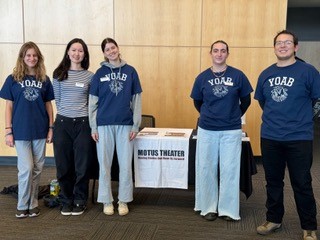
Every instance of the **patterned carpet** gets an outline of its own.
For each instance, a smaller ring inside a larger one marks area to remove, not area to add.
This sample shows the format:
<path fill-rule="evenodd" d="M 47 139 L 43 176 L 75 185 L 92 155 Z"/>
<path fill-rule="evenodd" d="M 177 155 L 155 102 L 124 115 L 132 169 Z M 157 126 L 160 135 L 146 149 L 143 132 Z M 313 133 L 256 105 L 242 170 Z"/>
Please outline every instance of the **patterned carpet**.
<path fill-rule="evenodd" d="M 57 208 L 48 208 L 44 206 L 43 200 L 40 201 L 41 215 L 35 218 L 15 219 L 16 199 L 10 195 L 0 195 L 1 210 L 0 215 L 1 219 L 0 224 L 1 233 L 0 239 L 12 239 L 16 240 L 23 239 L 65 239 L 69 240 L 78 239 L 89 239 L 96 240 L 100 239 L 121 240 L 134 239 L 153 240 L 171 240 L 181 239 L 185 240 L 206 239 L 212 239 L 225 240 L 230 239 L 245 240 L 260 240 L 275 239 L 288 240 L 301 239 L 302 233 L 296 211 L 293 195 L 287 173 L 285 181 L 285 206 L 286 212 L 284 218 L 282 231 L 265 237 L 256 234 L 255 227 L 265 220 L 265 185 L 263 167 L 257 163 L 258 173 L 253 176 L 253 195 L 247 200 L 241 192 L 241 221 L 235 222 L 227 222 L 221 219 L 211 222 L 205 220 L 193 211 L 194 201 L 194 187 L 190 186 L 188 190 L 166 189 L 134 189 L 134 202 L 129 204 L 130 212 L 127 216 L 120 216 L 116 214 L 112 216 L 107 216 L 102 213 L 102 204 L 94 204 L 89 200 L 87 211 L 81 216 L 62 216 Z M 313 184 L 318 210 L 320 202 L 320 163 L 319 136 L 315 141 L 315 158 L 312 170 L 313 176 Z M 17 183 L 17 171 L 15 166 L 0 166 L 0 189 Z M 42 185 L 48 184 L 50 180 L 55 178 L 55 167 L 45 167 L 42 177 Z M 114 195 L 116 199 L 117 182 L 113 182 Z M 320 132 L 317 127 L 316 132 Z"/>

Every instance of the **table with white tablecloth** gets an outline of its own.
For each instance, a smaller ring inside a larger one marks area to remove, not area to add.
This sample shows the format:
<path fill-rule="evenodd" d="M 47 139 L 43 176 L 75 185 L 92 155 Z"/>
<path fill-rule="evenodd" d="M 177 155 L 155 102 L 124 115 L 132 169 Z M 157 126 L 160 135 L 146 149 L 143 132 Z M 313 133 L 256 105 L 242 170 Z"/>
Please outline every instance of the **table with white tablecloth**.
<path fill-rule="evenodd" d="M 134 160 L 135 182 L 136 187 L 168 188 L 175 188 L 188 189 L 188 170 L 189 148 L 189 140 L 193 129 L 151 128 L 144 128 L 136 137 L 134 145 Z"/>
<path fill-rule="evenodd" d="M 166 128 L 144 128 L 139 134 L 135 140 L 133 169 L 135 185 L 137 187 L 152 187 L 177 188 L 186 189 L 190 185 L 195 185 L 195 168 L 196 136 L 196 130 L 190 129 Z M 240 190 L 245 194 L 247 198 L 252 194 L 252 175 L 257 174 L 256 164 L 253 155 L 249 137 L 244 137 L 242 141 L 241 166 L 240 171 Z M 114 155 L 111 173 L 112 181 L 118 181 L 119 177 L 119 169 L 116 152 Z M 92 179 L 98 179 L 99 167 L 97 162 L 95 162 L 90 173 Z"/>

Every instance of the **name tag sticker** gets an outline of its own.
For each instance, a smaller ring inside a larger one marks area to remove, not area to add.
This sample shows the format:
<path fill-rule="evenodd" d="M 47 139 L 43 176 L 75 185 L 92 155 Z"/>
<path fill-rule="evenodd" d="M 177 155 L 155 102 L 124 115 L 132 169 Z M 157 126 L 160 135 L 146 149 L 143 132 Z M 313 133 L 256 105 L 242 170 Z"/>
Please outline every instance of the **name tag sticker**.
<path fill-rule="evenodd" d="M 106 76 L 107 77 L 104 77 L 100 78 L 101 83 L 102 82 L 106 81 L 110 81 L 110 78 Z"/>
<path fill-rule="evenodd" d="M 224 84 L 227 86 L 233 86 L 233 82 L 225 82 Z"/>
<path fill-rule="evenodd" d="M 78 83 L 77 81 L 76 86 L 77 87 L 82 87 L 83 88 L 84 87 L 84 83 Z"/>

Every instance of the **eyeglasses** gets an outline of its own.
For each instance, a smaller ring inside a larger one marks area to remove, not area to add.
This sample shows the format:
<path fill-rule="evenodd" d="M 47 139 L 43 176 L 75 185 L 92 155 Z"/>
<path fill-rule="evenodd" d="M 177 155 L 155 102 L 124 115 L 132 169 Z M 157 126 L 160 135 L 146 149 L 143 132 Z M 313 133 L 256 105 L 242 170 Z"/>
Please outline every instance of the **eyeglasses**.
<path fill-rule="evenodd" d="M 275 42 L 275 46 L 282 46 L 282 44 L 286 45 L 287 46 L 291 46 L 293 43 L 294 42 L 290 40 L 287 40 L 283 41 L 277 41 Z"/>

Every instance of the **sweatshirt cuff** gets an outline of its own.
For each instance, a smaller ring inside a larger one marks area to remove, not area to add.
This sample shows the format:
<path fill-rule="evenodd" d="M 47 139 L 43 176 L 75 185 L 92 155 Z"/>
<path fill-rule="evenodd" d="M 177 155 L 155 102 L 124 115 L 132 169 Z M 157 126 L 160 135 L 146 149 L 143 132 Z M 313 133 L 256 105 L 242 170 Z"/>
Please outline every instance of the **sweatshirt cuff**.
<path fill-rule="evenodd" d="M 98 133 L 98 132 L 97 128 L 91 128 L 91 134 L 93 134 Z"/>
<path fill-rule="evenodd" d="M 139 132 L 139 127 L 134 125 L 133 124 L 131 131 L 134 132 Z"/>

